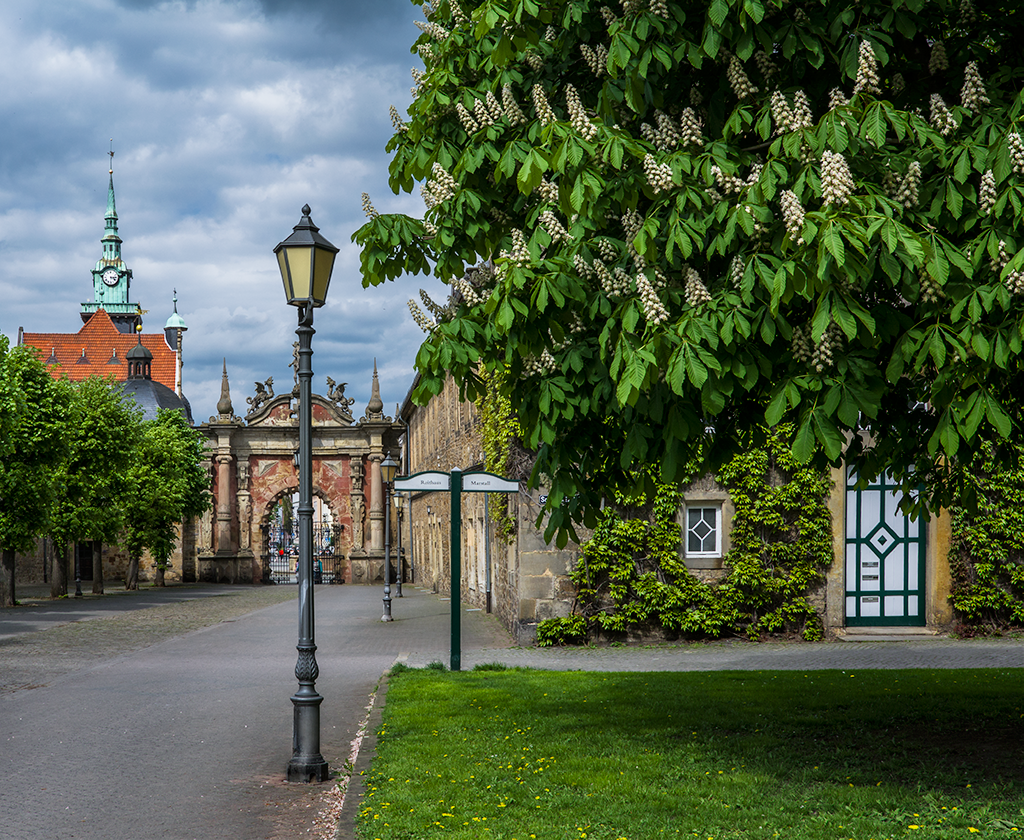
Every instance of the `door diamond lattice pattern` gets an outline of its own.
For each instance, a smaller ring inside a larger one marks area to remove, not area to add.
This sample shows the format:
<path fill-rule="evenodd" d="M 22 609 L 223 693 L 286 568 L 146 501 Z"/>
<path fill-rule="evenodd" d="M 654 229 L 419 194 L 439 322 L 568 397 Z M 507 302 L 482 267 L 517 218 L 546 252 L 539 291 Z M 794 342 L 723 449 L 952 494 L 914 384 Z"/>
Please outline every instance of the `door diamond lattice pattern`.
<path fill-rule="evenodd" d="M 845 542 L 846 622 L 847 626 L 924 626 L 925 522 L 912 520 L 899 510 L 900 492 L 887 474 L 863 489 L 856 489 L 857 475 L 849 468 L 846 489 L 846 538 Z"/>

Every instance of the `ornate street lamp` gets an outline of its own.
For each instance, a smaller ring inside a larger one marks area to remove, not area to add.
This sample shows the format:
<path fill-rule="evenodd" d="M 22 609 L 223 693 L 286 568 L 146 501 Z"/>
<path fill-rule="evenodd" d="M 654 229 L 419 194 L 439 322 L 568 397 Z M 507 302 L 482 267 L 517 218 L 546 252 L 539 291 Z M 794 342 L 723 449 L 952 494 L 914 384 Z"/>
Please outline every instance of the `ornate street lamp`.
<path fill-rule="evenodd" d="M 402 598 L 403 559 L 402 554 L 402 523 L 403 507 L 405 498 L 403 493 L 398 493 L 394 495 L 394 501 L 396 509 L 397 538 L 397 548 L 396 552 L 398 559 L 397 594 L 397 598 Z"/>
<path fill-rule="evenodd" d="M 384 611 L 381 620 L 385 622 L 392 621 L 391 608 L 390 581 L 391 574 L 390 551 L 390 495 L 392 484 L 398 471 L 398 464 L 387 454 L 380 467 L 384 491 L 385 533 L 385 583 L 383 603 Z"/>
<path fill-rule="evenodd" d="M 323 699 L 316 691 L 315 682 L 319 672 L 315 657 L 312 549 L 312 484 L 311 345 L 314 309 L 324 305 L 336 255 L 339 250 L 323 237 L 310 218 L 310 206 L 302 207 L 302 218 L 289 237 L 275 247 L 287 302 L 298 309 L 299 365 L 299 447 L 298 451 L 299 493 L 298 519 L 299 533 L 298 583 L 299 589 L 299 627 L 295 673 L 299 688 L 293 697 L 293 754 L 286 770 L 289 782 L 323 782 L 329 777 L 328 765 L 320 752 L 320 705 Z"/>

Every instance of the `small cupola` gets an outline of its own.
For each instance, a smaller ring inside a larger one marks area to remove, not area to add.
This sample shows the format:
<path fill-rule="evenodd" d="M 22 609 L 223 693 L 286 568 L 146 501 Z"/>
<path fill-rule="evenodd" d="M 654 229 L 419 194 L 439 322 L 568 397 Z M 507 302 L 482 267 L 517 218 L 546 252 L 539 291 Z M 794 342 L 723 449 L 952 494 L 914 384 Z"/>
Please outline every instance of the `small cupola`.
<path fill-rule="evenodd" d="M 128 366 L 128 380 L 143 379 L 151 380 L 151 369 L 153 354 L 141 343 L 141 325 L 137 326 L 138 343 L 125 356 Z"/>

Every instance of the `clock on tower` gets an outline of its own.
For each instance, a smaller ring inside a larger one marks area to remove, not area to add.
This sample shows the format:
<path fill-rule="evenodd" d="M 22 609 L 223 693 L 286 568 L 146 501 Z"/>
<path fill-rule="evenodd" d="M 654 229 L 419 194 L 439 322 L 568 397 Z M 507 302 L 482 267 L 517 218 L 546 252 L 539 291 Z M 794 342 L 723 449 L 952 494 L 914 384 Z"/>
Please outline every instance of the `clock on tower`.
<path fill-rule="evenodd" d="M 121 333 L 132 333 L 137 325 L 141 323 L 138 304 L 131 302 L 129 293 L 132 276 L 132 272 L 126 265 L 121 256 L 121 239 L 118 234 L 117 218 L 112 172 L 112 167 L 109 172 L 108 200 L 105 218 L 105 232 L 101 239 L 102 255 L 92 270 L 94 299 L 81 305 L 81 314 L 83 321 L 88 321 L 97 310 L 104 309 Z"/>

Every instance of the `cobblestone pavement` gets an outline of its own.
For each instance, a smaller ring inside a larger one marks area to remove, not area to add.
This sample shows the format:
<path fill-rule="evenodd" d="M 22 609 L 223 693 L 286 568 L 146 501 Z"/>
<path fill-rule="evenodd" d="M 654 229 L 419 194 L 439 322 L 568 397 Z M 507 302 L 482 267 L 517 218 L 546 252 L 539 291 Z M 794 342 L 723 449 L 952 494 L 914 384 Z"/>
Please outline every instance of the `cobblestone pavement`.
<path fill-rule="evenodd" d="M 39 606 L 24 602 L 25 606 L 0 611 L 0 694 L 48 684 L 56 677 L 97 664 L 112 657 L 123 656 L 169 639 L 225 621 L 229 621 L 256 610 L 296 598 L 298 589 L 291 587 L 233 587 L 219 586 L 170 588 L 151 597 L 149 592 L 113 596 L 109 599 L 81 602 L 63 600 Z"/>
<path fill-rule="evenodd" d="M 14 840 L 282 840 L 309 836 L 328 786 L 285 785 L 284 772 L 290 753 L 297 617 L 296 590 L 291 587 L 198 587 L 160 596 L 172 601 L 149 607 L 149 595 L 61 602 L 47 630 L 11 630 L 32 607 L 0 610 L 0 776 L 5 781 L 0 803 L 0 838 Z M 954 640 L 805 644 L 717 643 L 619 648 L 539 649 L 515 647 L 494 616 L 466 609 L 462 617 L 463 670 L 481 663 L 566 670 L 649 670 L 1024 667 L 1024 642 L 1017 640 Z M 450 604 L 411 585 L 392 604 L 393 622 L 381 623 L 381 592 L 377 587 L 316 587 L 317 689 L 323 697 L 320 750 L 335 772 L 344 768 L 370 696 L 395 660 L 416 667 L 438 660 L 448 663 Z M 338 827 L 338 838 L 350 838 L 359 788 L 357 777 Z M 366 768 L 374 750 L 373 724 L 355 768 Z"/>

